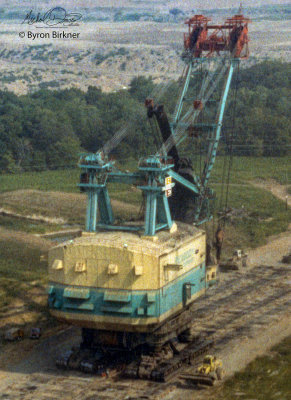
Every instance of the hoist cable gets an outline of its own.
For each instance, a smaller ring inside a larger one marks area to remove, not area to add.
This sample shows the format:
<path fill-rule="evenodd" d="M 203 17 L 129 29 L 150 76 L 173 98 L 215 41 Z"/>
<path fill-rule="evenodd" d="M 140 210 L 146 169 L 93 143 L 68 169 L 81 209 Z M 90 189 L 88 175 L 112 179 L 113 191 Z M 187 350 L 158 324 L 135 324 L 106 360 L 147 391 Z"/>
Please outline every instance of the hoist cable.
<path fill-rule="evenodd" d="M 136 117 L 125 125 L 115 133 L 113 137 L 108 141 L 106 143 L 102 148 L 97 151 L 97 153 L 103 153 L 107 155 L 116 147 L 120 144 L 120 142 L 132 133 L 132 128 L 135 128 L 136 123 L 140 121 L 140 117 Z M 172 81 L 168 81 L 167 83 L 160 85 L 156 85 L 152 92 L 146 97 L 155 98 L 159 101 L 169 87 L 172 83 Z M 181 80 L 185 71 L 185 67 L 179 79 Z"/>
<path fill-rule="evenodd" d="M 177 125 L 175 133 L 171 135 L 165 143 L 165 147 L 168 152 L 173 146 L 177 146 L 183 141 L 183 137 L 187 128 L 194 122 L 195 122 L 200 113 L 199 109 L 195 110 L 192 105 L 180 120 Z M 214 84 L 208 89 L 210 83 L 212 78 L 217 73 L 215 72 L 219 70 L 219 66 L 215 71 L 209 71 L 206 77 L 203 81 L 199 94 L 199 99 L 201 99 L 204 107 L 218 85 L 227 68 L 227 63 L 225 63 L 225 58 L 223 58 L 221 62 L 222 67 L 215 80 Z"/>
<path fill-rule="evenodd" d="M 127 123 L 123 126 L 115 133 L 113 137 L 108 140 L 103 147 L 98 150 L 97 153 L 103 153 L 107 156 L 113 149 L 119 145 L 121 141 L 131 134 L 135 127 L 137 122 L 140 122 L 140 116 L 137 116 L 137 117 Z M 157 85 L 153 90 L 147 97 L 156 97 L 161 98 L 165 92 L 169 87 L 172 83 L 172 81 L 168 81 L 168 82 L 162 85 Z"/>

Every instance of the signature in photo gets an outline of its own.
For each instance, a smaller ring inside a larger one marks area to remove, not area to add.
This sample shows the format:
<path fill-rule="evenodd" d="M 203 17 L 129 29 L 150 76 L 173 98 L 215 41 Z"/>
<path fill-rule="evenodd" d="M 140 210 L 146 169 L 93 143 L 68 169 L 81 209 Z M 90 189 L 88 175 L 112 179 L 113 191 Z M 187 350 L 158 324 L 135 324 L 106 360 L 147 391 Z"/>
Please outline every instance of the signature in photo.
<path fill-rule="evenodd" d="M 41 23 L 47 26 L 75 26 L 79 25 L 76 22 L 80 20 L 83 16 L 79 13 L 68 13 L 64 8 L 60 7 L 55 7 L 44 13 L 39 12 L 36 14 L 31 10 L 27 13 L 22 23 L 23 24 L 34 25 L 32 24 Z"/>

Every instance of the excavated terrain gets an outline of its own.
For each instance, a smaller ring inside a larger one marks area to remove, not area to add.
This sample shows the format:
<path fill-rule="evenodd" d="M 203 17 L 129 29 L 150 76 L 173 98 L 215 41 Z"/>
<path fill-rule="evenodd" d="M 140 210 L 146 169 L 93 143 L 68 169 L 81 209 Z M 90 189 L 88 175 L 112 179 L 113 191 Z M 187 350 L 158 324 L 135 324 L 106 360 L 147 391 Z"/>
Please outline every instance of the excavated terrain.
<path fill-rule="evenodd" d="M 220 275 L 220 283 L 209 290 L 207 294 L 196 301 L 193 313 L 192 333 L 204 333 L 215 340 L 215 345 L 211 352 L 221 358 L 227 377 L 240 369 L 256 356 L 262 354 L 274 344 L 291 334 L 290 313 L 291 303 L 290 266 L 274 262 L 274 266 L 264 265 Z M 24 353 L 22 361 L 22 348 L 26 346 L 25 342 L 13 343 L 8 346 L 11 351 L 18 353 L 18 362 L 9 357 L 10 361 L 4 362 L 2 353 L 0 360 L 0 399 L 19 400 L 35 399 L 40 400 L 73 399 L 77 400 L 142 399 L 190 399 L 194 397 L 198 399 L 205 399 L 214 388 L 202 390 L 186 387 L 179 378 L 182 369 L 166 383 L 122 379 L 116 371 L 109 371 L 109 376 L 103 377 L 56 369 L 54 362 L 55 357 L 80 341 L 79 330 L 69 327 L 41 340 Z M 185 366 L 183 371 L 193 371 L 194 366 Z"/>

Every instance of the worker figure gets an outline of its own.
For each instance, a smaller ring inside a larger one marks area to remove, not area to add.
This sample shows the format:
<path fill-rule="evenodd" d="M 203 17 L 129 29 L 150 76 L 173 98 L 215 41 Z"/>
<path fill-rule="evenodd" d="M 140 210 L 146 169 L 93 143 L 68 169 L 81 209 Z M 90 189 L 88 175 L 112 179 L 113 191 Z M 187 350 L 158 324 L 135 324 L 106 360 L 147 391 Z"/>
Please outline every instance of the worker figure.
<path fill-rule="evenodd" d="M 224 232 L 220 226 L 219 225 L 215 234 L 215 243 L 214 243 L 216 250 L 216 255 L 217 261 L 219 264 L 220 260 L 222 247 L 224 236 Z"/>
<path fill-rule="evenodd" d="M 216 258 L 213 253 L 213 248 L 211 243 L 209 242 L 211 241 L 207 241 L 206 246 L 206 266 L 214 265 L 218 263 L 217 262 Z"/>

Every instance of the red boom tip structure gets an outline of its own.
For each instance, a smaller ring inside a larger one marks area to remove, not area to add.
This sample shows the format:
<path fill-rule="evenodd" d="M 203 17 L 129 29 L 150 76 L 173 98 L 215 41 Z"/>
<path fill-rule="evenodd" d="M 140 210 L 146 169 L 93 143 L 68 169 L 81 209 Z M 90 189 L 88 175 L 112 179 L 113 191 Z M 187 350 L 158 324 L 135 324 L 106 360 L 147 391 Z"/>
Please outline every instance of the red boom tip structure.
<path fill-rule="evenodd" d="M 212 20 L 202 15 L 196 15 L 185 21 L 189 28 L 189 32 L 184 35 L 184 45 L 186 50 L 195 58 L 201 58 L 204 52 L 206 57 L 210 57 L 216 54 L 218 55 L 222 52 L 229 52 L 232 57 L 243 59 L 248 58 L 249 53 L 248 48 L 248 44 L 249 40 L 248 35 L 248 24 L 251 20 L 241 15 L 236 15 L 233 17 L 226 20 L 225 24 L 221 25 L 211 25 L 208 23 Z"/>

